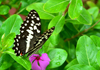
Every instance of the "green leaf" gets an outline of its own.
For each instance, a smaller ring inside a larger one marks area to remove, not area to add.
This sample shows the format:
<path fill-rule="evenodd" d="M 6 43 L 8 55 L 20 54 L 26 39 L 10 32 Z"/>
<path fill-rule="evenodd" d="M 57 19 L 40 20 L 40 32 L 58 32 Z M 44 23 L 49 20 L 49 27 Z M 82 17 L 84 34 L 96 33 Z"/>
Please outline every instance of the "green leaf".
<path fill-rule="evenodd" d="M 12 63 L 14 64 L 8 69 L 11 70 L 13 69 L 14 70 L 26 70 L 23 66 L 16 62 Z M 30 68 L 30 70 L 31 70 L 31 69 Z"/>
<path fill-rule="evenodd" d="M 44 7 L 44 11 L 45 10 L 48 12 L 53 13 L 57 13 L 61 11 L 64 11 L 67 6 L 69 2 L 69 0 L 49 0 L 45 3 Z"/>
<path fill-rule="evenodd" d="M 100 32 L 96 31 L 92 31 L 86 34 L 89 35 L 87 36 L 94 35 L 99 36 L 100 38 Z"/>
<path fill-rule="evenodd" d="M 87 29 L 91 27 L 91 25 L 84 25 L 80 28 L 80 32 L 85 31 L 83 30 Z"/>
<path fill-rule="evenodd" d="M 8 54 L 3 53 L 0 58 L 0 70 L 5 70 L 9 68 L 10 66 L 11 68 L 11 66 L 14 61 Z"/>
<path fill-rule="evenodd" d="M 92 28 L 99 29 L 100 29 L 100 22 L 99 22 Z M 94 24 L 98 21 L 100 20 L 98 19 L 96 19 L 94 23 Z"/>
<path fill-rule="evenodd" d="M 69 58 L 68 56 L 67 60 L 70 61 L 76 58 L 76 53 L 75 55 L 76 50 L 75 46 L 73 46 L 75 45 L 69 42 L 68 43 L 68 50 L 67 48 L 68 52 L 69 56 L 68 54 Z"/>
<path fill-rule="evenodd" d="M 92 39 L 98 50 L 100 50 L 100 37 L 99 37 L 95 35 L 91 35 L 90 38 Z"/>
<path fill-rule="evenodd" d="M 94 45 L 94 43 L 88 36 L 84 35 L 85 36 L 81 36 L 78 41 L 77 43 L 76 52 L 77 59 L 80 64 L 81 64 L 89 65 L 90 67 L 90 65 L 96 68 L 97 70 L 98 66 L 96 58 L 97 50 L 95 43 Z"/>
<path fill-rule="evenodd" d="M 2 40 L 2 44 L 3 48 L 6 48 L 12 45 L 14 41 L 15 35 L 15 33 L 11 33 L 9 34 L 3 39 Z"/>
<path fill-rule="evenodd" d="M 43 47 L 44 51 L 44 53 L 46 53 L 50 50 L 56 46 L 52 45 L 52 42 L 51 44 L 50 39 L 48 39 L 42 47 Z M 40 53 L 41 53 L 41 52 L 40 51 Z"/>
<path fill-rule="evenodd" d="M 65 66 L 64 70 L 66 70 L 70 67 L 74 65 L 78 64 L 78 63 L 77 59 L 73 59 L 72 61 Z"/>
<path fill-rule="evenodd" d="M 30 70 L 31 69 L 31 65 L 30 61 L 19 56 L 20 57 L 16 56 L 16 55 L 12 49 L 9 49 L 11 50 L 4 52 L 10 55 L 13 59 L 25 68 L 25 69 Z"/>
<path fill-rule="evenodd" d="M 81 64 L 77 64 L 75 65 L 74 65 L 67 69 L 68 70 L 97 70 L 91 66 Z"/>
<path fill-rule="evenodd" d="M 1 20 L 0 22 L 0 27 L 1 27 L 3 23 L 2 22 Z"/>
<path fill-rule="evenodd" d="M 78 21 L 84 24 L 88 24 L 88 25 L 92 24 L 92 20 L 91 16 L 88 11 L 84 8 L 83 8 L 81 13 L 79 17 L 77 19 Z"/>
<path fill-rule="evenodd" d="M 4 5 L 0 6 L 0 15 L 4 15 L 8 14 L 8 13 L 10 9 L 7 5 Z"/>
<path fill-rule="evenodd" d="M 96 7 L 95 3 L 92 1 L 88 1 L 86 2 L 89 7 Z"/>
<path fill-rule="evenodd" d="M 6 36 L 10 33 L 20 34 L 19 33 L 20 27 L 23 22 L 22 21 L 21 17 L 18 15 L 13 15 L 7 19 L 2 25 L 0 29 L 0 38 L 1 40 L 1 36 L 5 33 L 5 37 Z"/>
<path fill-rule="evenodd" d="M 3 0 L 0 0 L 0 4 L 1 4 Z"/>
<path fill-rule="evenodd" d="M 67 57 L 67 55 L 68 55 L 66 51 L 62 49 L 60 49 L 56 48 L 58 49 L 53 49 L 48 52 L 48 55 L 50 59 L 51 60 L 49 66 L 48 64 L 48 68 L 53 68 L 61 66 L 65 61 Z M 52 55 L 52 56 L 51 57 L 51 55 Z"/>
<path fill-rule="evenodd" d="M 97 56 L 97 61 L 100 67 L 100 51 L 98 51 Z"/>
<path fill-rule="evenodd" d="M 72 19 L 68 16 L 65 20 L 67 22 L 69 22 L 73 24 L 84 24 L 80 22 L 76 19 Z"/>
<path fill-rule="evenodd" d="M 57 16 L 51 20 L 48 26 L 48 30 L 49 29 L 54 26 L 55 26 L 54 34 L 56 35 L 60 33 L 64 25 L 65 21 L 65 17 L 61 15 L 60 15 L 58 16 Z"/>
<path fill-rule="evenodd" d="M 76 19 L 66 18 L 66 20 L 64 20 L 73 24 L 85 24 L 76 20 L 78 19 Z"/>
<path fill-rule="evenodd" d="M 34 3 L 30 5 L 26 8 L 28 11 L 29 11 L 33 9 L 37 11 L 41 19 L 52 19 L 54 16 L 55 18 L 55 16 L 43 10 L 43 7 L 44 3 Z"/>
<path fill-rule="evenodd" d="M 94 19 L 98 16 L 99 12 L 99 8 L 97 7 L 93 7 L 89 9 L 88 8 L 88 12 L 94 17 Z"/>
<path fill-rule="evenodd" d="M 74 33 L 76 34 L 78 31 L 76 26 L 75 28 L 75 25 L 68 22 L 65 24 L 66 27 Z"/>
<path fill-rule="evenodd" d="M 50 37 L 50 41 L 54 46 L 58 45 L 60 39 L 60 35 L 58 35 L 60 34 L 56 35 L 53 33 Z"/>
<path fill-rule="evenodd" d="M 73 19 L 77 18 L 80 14 L 82 10 L 83 6 L 82 8 L 83 5 L 81 0 L 72 0 L 70 6 L 69 4 L 68 14 L 71 19 Z"/>

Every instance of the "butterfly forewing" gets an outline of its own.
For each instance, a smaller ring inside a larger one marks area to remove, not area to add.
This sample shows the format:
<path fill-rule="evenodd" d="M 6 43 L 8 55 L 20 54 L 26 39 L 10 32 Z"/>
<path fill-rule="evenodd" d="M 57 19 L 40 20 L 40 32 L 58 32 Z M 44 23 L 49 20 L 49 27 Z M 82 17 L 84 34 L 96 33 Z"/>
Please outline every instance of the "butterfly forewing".
<path fill-rule="evenodd" d="M 35 46 L 35 47 L 30 48 L 28 52 L 29 53 L 28 56 L 29 56 L 33 53 L 39 50 L 46 41 L 50 36 L 54 30 L 55 28 L 56 27 L 52 27 L 52 28 L 43 33 L 40 37 L 39 36 L 35 42 L 33 42 Z"/>
<path fill-rule="evenodd" d="M 17 37 L 13 40 L 15 40 L 13 49 L 14 49 L 17 56 L 22 55 L 23 55 L 28 52 L 29 48 L 34 47 L 34 43 L 32 43 L 36 41 L 39 36 L 40 38 L 41 28 L 41 24 L 40 19 L 38 14 L 35 10 L 31 10 L 25 20 L 21 26 L 20 30 L 20 34 L 15 36 Z"/>

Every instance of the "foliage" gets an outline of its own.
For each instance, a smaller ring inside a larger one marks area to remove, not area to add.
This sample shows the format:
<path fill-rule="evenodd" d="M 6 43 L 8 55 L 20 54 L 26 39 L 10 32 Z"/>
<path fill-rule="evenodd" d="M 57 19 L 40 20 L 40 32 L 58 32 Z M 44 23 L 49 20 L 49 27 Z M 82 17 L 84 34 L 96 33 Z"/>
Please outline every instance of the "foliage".
<path fill-rule="evenodd" d="M 11 70 L 30 70 L 31 68 L 31 64 L 28 57 L 27 56 L 17 57 L 13 50 L 12 49 L 14 41 L 15 35 L 19 34 L 20 27 L 23 22 L 22 18 L 18 15 L 20 14 L 24 16 L 24 17 L 27 16 L 29 11 L 33 9 L 37 11 L 41 19 L 41 22 L 42 26 L 41 31 L 42 33 L 46 30 L 54 26 L 55 26 L 55 29 L 52 35 L 51 36 L 42 47 L 44 47 L 38 51 L 39 54 L 46 53 L 47 53 L 50 59 L 51 59 L 50 63 L 47 67 L 46 70 L 99 70 L 100 68 L 100 19 L 100 11 L 99 13 L 100 7 L 100 1 L 98 0 L 89 0 L 91 1 L 83 0 L 0 0 L 0 70 L 6 70 L 4 69 Z M 10 12 L 12 8 L 16 9 L 16 11 L 12 16 Z"/>

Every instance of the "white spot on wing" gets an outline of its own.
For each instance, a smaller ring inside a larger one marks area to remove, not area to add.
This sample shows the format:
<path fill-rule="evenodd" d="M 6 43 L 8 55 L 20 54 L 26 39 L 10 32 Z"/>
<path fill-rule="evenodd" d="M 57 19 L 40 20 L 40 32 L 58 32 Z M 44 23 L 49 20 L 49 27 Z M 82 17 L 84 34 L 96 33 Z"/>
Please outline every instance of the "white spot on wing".
<path fill-rule="evenodd" d="M 31 18 L 33 19 L 35 17 L 32 16 Z"/>
<path fill-rule="evenodd" d="M 37 29 L 37 33 L 40 33 L 40 30 Z"/>
<path fill-rule="evenodd" d="M 20 50 L 17 52 L 20 53 Z"/>
<path fill-rule="evenodd" d="M 35 16 L 35 14 L 32 15 Z"/>
<path fill-rule="evenodd" d="M 34 13 L 36 13 L 35 10 Z"/>
<path fill-rule="evenodd" d="M 31 25 L 32 26 L 33 26 L 32 22 Z"/>
<path fill-rule="evenodd" d="M 17 37 L 20 39 L 20 36 Z"/>
<path fill-rule="evenodd" d="M 49 39 L 48 38 L 45 34 L 45 39 Z"/>
<path fill-rule="evenodd" d="M 26 28 L 24 27 L 23 25 L 22 29 Z"/>
<path fill-rule="evenodd" d="M 36 23 L 36 25 L 40 26 L 41 25 L 40 21 L 39 23 Z"/>
<path fill-rule="evenodd" d="M 29 23 L 29 20 L 25 21 L 28 23 Z"/>
<path fill-rule="evenodd" d="M 30 30 L 34 30 L 32 29 L 34 28 L 30 27 L 29 26 Z"/>
<path fill-rule="evenodd" d="M 15 40 L 18 42 L 18 39 Z"/>
<path fill-rule="evenodd" d="M 26 22 L 25 25 L 26 26 L 27 26 Z"/>
<path fill-rule="evenodd" d="M 34 24 L 35 23 L 32 19 L 32 23 Z"/>
<path fill-rule="evenodd" d="M 18 50 L 17 46 L 16 49 L 17 50 Z"/>
<path fill-rule="evenodd" d="M 31 16 L 31 14 L 28 15 Z"/>
<path fill-rule="evenodd" d="M 17 43 L 17 46 L 19 46 L 19 43 Z"/>
<path fill-rule="evenodd" d="M 25 32 L 23 31 L 22 29 L 21 33 Z"/>
<path fill-rule="evenodd" d="M 38 27 L 34 26 L 34 30 L 38 29 L 36 28 Z"/>
<path fill-rule="evenodd" d="M 32 31 L 28 29 L 29 30 L 25 30 L 30 34 L 33 34 L 33 31 Z"/>
<path fill-rule="evenodd" d="M 39 17 L 35 18 L 38 20 L 39 20 Z"/>

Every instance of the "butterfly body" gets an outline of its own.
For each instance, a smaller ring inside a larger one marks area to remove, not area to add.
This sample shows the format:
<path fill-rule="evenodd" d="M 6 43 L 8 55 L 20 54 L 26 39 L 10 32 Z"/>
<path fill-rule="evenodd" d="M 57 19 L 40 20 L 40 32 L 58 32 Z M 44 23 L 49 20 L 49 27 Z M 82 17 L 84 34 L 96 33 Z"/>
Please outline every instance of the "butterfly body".
<path fill-rule="evenodd" d="M 38 49 L 42 47 L 42 46 L 50 36 L 52 33 L 54 29 L 54 27 L 53 27 L 45 32 L 41 35 L 41 24 L 40 19 L 38 14 L 35 10 L 31 10 L 25 20 L 21 26 L 20 30 L 20 34 L 15 36 L 17 37 L 13 39 L 15 40 L 13 49 L 14 49 L 17 56 L 21 55 L 21 56 L 26 54 L 27 52 L 29 57 L 32 53 L 33 53 L 37 51 Z"/>

